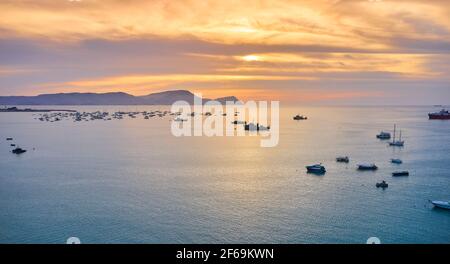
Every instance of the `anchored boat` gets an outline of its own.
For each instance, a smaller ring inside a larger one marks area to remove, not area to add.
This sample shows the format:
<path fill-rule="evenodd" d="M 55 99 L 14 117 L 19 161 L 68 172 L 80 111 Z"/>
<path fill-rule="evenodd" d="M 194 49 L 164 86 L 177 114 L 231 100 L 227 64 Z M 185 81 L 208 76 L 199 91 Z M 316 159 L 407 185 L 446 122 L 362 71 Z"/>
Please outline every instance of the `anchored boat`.
<path fill-rule="evenodd" d="M 374 164 L 358 164 L 358 170 L 376 170 L 379 168 Z"/>
<path fill-rule="evenodd" d="M 382 182 L 378 183 L 376 183 L 376 187 L 378 188 L 382 187 L 380 188 L 384 188 L 383 189 L 388 187 L 388 183 L 383 180 Z"/>
<path fill-rule="evenodd" d="M 398 164 L 402 164 L 402 160 L 400 159 L 391 159 L 391 163 Z"/>
<path fill-rule="evenodd" d="M 450 112 L 448 110 L 442 109 L 440 112 L 430 113 L 428 115 L 431 120 L 435 119 L 440 120 L 446 120 L 450 119 Z"/>
<path fill-rule="evenodd" d="M 321 162 L 320 164 L 316 164 L 308 166 L 306 166 L 307 172 L 310 173 L 320 174 L 324 174 L 326 171 L 325 167 L 321 165 Z"/>
<path fill-rule="evenodd" d="M 387 132 L 382 131 L 382 132 L 379 133 L 381 134 L 376 135 L 376 138 L 384 140 L 389 139 L 391 138 L 391 134 Z"/>
<path fill-rule="evenodd" d="M 394 172 L 393 171 L 392 176 L 409 176 L 409 172 L 407 171 L 399 171 L 398 172 Z"/>
<path fill-rule="evenodd" d="M 347 156 L 343 157 L 342 155 L 341 157 L 337 157 L 336 160 L 336 162 L 349 163 L 349 157 Z"/>
<path fill-rule="evenodd" d="M 447 200 L 447 202 L 443 201 L 430 201 L 434 206 L 445 209 L 450 209 L 450 204 Z"/>
<path fill-rule="evenodd" d="M 17 154 L 21 154 L 26 152 L 27 151 L 21 148 L 17 147 L 11 151 L 13 152 L 11 153 Z"/>
<path fill-rule="evenodd" d="M 295 120 L 307 120 L 307 117 L 302 115 L 298 115 L 298 114 L 292 118 Z"/>
<path fill-rule="evenodd" d="M 394 131 L 393 138 L 392 142 L 389 143 L 390 146 L 394 146 L 403 147 L 404 145 L 404 141 L 401 140 L 402 136 L 401 132 L 400 130 L 399 140 L 396 140 L 396 125 L 394 125 Z"/>

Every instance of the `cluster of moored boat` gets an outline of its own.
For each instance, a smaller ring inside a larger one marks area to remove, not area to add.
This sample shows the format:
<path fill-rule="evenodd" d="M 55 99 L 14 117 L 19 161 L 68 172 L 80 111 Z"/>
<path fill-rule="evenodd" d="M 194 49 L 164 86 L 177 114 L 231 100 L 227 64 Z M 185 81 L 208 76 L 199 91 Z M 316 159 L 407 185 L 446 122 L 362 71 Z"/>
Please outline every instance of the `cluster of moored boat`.
<path fill-rule="evenodd" d="M 308 173 L 323 174 L 327 171 L 322 164 L 315 164 L 307 166 L 306 167 Z M 357 170 L 362 171 L 373 171 L 378 170 L 378 166 L 373 163 L 365 163 L 361 164 L 357 164 Z M 394 132 L 393 141 L 389 142 L 389 146 L 400 147 L 404 147 L 404 141 L 401 137 L 401 130 L 400 133 L 399 139 L 396 139 L 396 125 L 394 125 Z M 381 140 L 386 140 L 391 138 L 391 133 L 382 131 L 375 137 Z M 336 162 L 345 163 L 349 163 L 350 161 L 349 156 L 341 156 L 336 158 Z M 409 171 L 396 171 L 392 173 L 392 176 L 409 176 Z M 376 184 L 376 187 L 388 188 L 388 183 L 384 181 Z M 402 160 L 397 158 L 392 158 L 390 163 L 397 164 L 402 164 Z"/>
<path fill-rule="evenodd" d="M 307 166 L 306 165 L 307 173 L 311 173 L 315 174 L 322 175 L 326 173 L 326 169 L 321 163 Z M 400 134 L 399 139 L 396 140 L 396 127 L 394 124 L 394 132 L 393 141 L 389 142 L 389 146 L 398 147 L 404 147 L 404 141 L 401 137 L 401 131 Z M 372 163 L 366 164 L 357 164 L 357 170 L 364 171 L 375 171 L 379 167 Z M 434 206 L 446 209 L 450 209 L 450 203 L 445 201 L 430 201 Z M 386 140 L 391 139 L 391 133 L 382 131 L 375 137 L 381 140 Z M 409 171 L 396 171 L 392 172 L 392 177 L 409 176 Z M 336 162 L 345 163 L 351 162 L 348 156 L 341 156 L 336 158 Z M 375 184 L 375 187 L 385 189 L 390 185 L 384 180 Z M 393 158 L 389 161 L 393 164 L 397 164 L 399 165 L 403 163 L 402 159 Z"/>
<path fill-rule="evenodd" d="M 11 143 L 10 146 L 15 148 L 10 151 L 14 154 L 15 154 L 19 155 L 26 152 L 28 150 L 23 149 L 19 147 L 14 143 Z M 6 137 L 6 141 L 13 141 L 13 138 L 12 137 L 8 137 L 7 139 Z"/>
<path fill-rule="evenodd" d="M 71 119 L 75 122 L 88 121 L 93 121 L 100 120 L 107 121 L 111 120 L 116 119 L 120 120 L 126 118 L 137 118 L 139 115 L 145 119 L 149 119 L 153 117 L 175 116 L 180 113 L 172 113 L 169 111 L 161 111 L 157 110 L 155 111 L 132 111 L 128 112 L 122 111 L 114 112 L 112 113 L 99 111 L 89 112 L 52 112 L 41 114 L 36 118 L 40 121 L 50 122 L 54 122 Z"/>

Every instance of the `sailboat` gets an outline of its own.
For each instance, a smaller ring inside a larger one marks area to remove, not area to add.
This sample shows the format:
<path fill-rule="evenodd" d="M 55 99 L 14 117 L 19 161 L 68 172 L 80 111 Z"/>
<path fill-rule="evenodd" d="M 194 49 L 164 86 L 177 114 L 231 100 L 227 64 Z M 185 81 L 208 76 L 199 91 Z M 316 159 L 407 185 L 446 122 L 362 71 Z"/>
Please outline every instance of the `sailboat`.
<path fill-rule="evenodd" d="M 404 145 L 404 141 L 401 140 L 401 129 L 400 131 L 399 140 L 396 140 L 396 126 L 394 123 L 394 129 L 393 138 L 392 142 L 389 143 L 390 146 L 394 146 L 403 147 Z"/>

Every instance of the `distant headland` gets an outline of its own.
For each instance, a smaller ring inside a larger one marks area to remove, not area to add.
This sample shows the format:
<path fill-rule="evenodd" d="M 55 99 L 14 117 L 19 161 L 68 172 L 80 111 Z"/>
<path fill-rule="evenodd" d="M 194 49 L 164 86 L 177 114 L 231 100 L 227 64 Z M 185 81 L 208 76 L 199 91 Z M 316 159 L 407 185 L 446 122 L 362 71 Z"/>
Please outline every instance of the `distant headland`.
<path fill-rule="evenodd" d="M 67 93 L 45 94 L 34 96 L 0 96 L 0 105 L 170 105 L 179 100 L 184 100 L 192 105 L 196 96 L 191 92 L 187 90 L 175 90 L 171 91 L 165 91 L 142 96 L 135 96 L 122 92 L 98 93 Z M 202 98 L 203 102 L 214 100 L 224 103 L 227 101 L 239 101 L 235 96 L 228 96 L 214 99 Z"/>

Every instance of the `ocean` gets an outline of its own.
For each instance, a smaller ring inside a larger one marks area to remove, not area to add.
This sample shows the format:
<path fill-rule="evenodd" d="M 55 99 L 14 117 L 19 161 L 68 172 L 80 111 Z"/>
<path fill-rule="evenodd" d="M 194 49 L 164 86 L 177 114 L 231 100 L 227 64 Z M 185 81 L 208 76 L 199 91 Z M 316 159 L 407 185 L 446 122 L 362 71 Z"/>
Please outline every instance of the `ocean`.
<path fill-rule="evenodd" d="M 170 130 L 171 117 L 126 118 L 122 120 L 78 122 L 67 120 L 56 122 L 40 122 L 36 113 L 0 113 L 0 243 L 64 243 L 70 237 L 78 237 L 82 243 L 365 243 L 369 237 L 378 237 L 382 243 L 450 243 L 450 211 L 432 207 L 428 200 L 450 200 L 450 121 L 428 120 L 427 113 L 439 109 L 430 106 L 364 107 L 282 106 L 280 112 L 280 143 L 274 148 L 260 148 L 260 136 L 228 137 L 174 137 Z M 168 110 L 167 106 L 65 106 L 56 108 L 75 109 L 81 111 L 135 111 Z M 403 148 L 394 148 L 374 136 L 381 131 L 391 131 L 396 123 L 406 144 Z M 307 174 L 304 166 L 322 162 L 327 171 L 324 175 Z M 357 163 L 374 163 L 380 168 L 376 171 L 356 171 Z M 29 151 L 20 155 L 11 154 L 11 142 Z M 391 172 L 408 169 L 410 177 L 392 177 Z M 349 164 L 335 162 L 336 156 L 350 156 Z M 295 121 L 291 118 L 297 114 L 307 115 L 309 120 Z M 390 186 L 384 190 L 374 185 L 384 179 Z M 390 164 L 391 157 L 403 159 L 402 165 Z M 14 141 L 6 141 L 6 137 L 13 137 Z"/>

